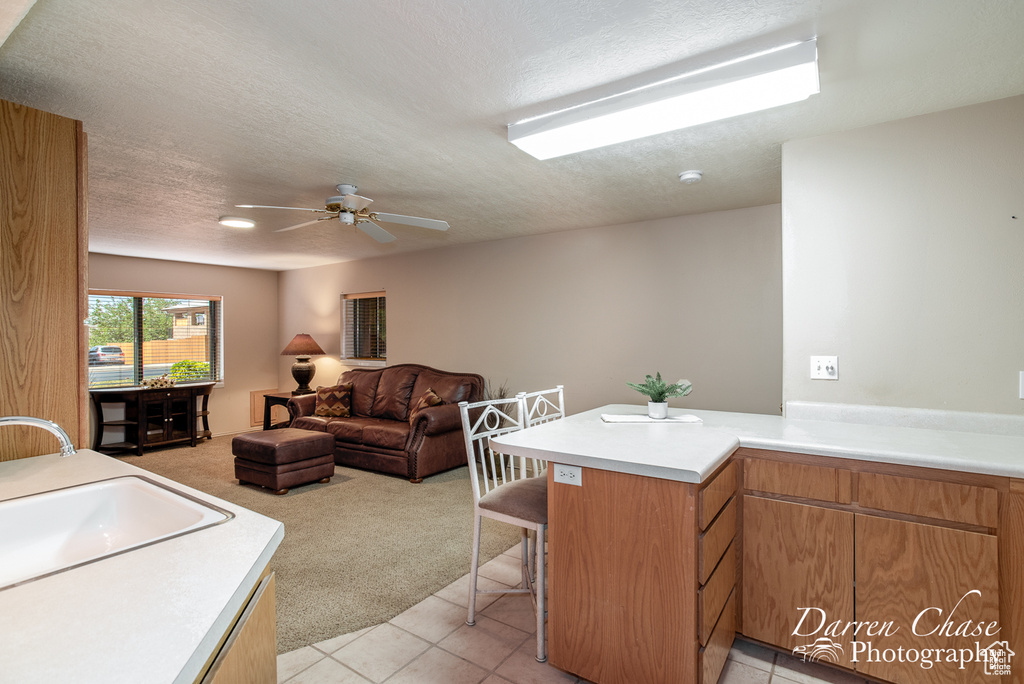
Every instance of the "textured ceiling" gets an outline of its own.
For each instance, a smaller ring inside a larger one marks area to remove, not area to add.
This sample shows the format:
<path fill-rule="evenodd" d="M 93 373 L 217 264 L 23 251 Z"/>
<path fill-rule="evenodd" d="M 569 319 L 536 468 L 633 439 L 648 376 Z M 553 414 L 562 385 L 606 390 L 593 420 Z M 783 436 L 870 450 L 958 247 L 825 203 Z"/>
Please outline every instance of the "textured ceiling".
<path fill-rule="evenodd" d="M 1024 93 L 1024 0 L 664 0 L 394 0 L 367 2 L 328 0 L 102 0 L 18 0 L 19 11 L 0 16 L 0 36 L 16 23 L 0 50 L 0 97 L 84 121 L 89 138 L 90 249 L 97 252 L 281 270 L 446 245 L 779 202 L 781 142 Z M 537 161 L 506 142 L 506 124 L 665 75 L 675 69 L 704 65 L 783 42 L 817 36 L 822 92 L 802 103 L 548 161 Z M 400 240 L 383 246 L 352 228 L 328 221 L 282 234 L 272 231 L 310 218 L 301 212 L 233 209 L 241 203 L 318 207 L 342 182 L 355 183 L 379 211 L 444 219 L 452 225 L 447 233 L 386 224 Z M 215 221 L 223 214 L 248 215 L 259 223 L 252 231 L 224 228 Z M 678 182 L 679 171 L 702 168 L 705 181 L 691 187 Z"/>

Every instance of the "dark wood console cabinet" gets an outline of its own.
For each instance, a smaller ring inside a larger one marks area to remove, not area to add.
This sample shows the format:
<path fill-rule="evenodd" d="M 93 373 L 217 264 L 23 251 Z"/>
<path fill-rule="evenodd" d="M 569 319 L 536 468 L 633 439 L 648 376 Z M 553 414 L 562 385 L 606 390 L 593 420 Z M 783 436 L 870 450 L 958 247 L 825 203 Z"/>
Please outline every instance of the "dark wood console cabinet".
<path fill-rule="evenodd" d="M 195 447 L 200 439 L 211 437 L 208 420 L 208 400 L 215 382 L 184 384 L 169 388 L 128 387 L 90 390 L 90 396 L 96 413 L 97 427 L 93 442 L 93 450 L 105 453 L 133 451 L 140 456 L 146 448 L 188 442 Z M 104 405 L 123 404 L 123 417 L 113 418 L 108 410 L 106 416 Z M 123 437 L 121 441 L 103 443 L 104 431 L 114 432 Z"/>

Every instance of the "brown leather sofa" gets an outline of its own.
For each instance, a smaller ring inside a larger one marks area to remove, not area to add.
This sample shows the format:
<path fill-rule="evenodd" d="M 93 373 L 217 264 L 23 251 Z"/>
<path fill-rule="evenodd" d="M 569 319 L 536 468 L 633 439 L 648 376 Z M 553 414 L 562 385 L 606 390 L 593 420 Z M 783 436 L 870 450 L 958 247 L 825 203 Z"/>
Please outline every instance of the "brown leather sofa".
<path fill-rule="evenodd" d="M 293 417 L 289 427 L 331 433 L 335 438 L 335 460 L 337 464 L 404 476 L 417 483 L 427 476 L 466 464 L 467 460 L 458 401 L 479 401 L 483 397 L 484 381 L 480 375 L 448 372 L 416 364 L 399 364 L 382 369 L 355 369 L 344 372 L 336 384 L 352 383 L 350 417 L 315 416 L 316 394 L 292 397 L 287 404 Z M 410 414 L 429 388 L 444 404 L 422 408 L 410 419 Z"/>

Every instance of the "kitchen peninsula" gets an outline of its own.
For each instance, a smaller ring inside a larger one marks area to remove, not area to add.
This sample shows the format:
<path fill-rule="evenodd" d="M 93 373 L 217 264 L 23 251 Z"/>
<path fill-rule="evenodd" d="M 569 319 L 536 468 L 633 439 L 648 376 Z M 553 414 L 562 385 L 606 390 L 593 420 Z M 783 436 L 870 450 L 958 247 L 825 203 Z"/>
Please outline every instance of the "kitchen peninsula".
<path fill-rule="evenodd" d="M 959 610 L 975 620 L 999 623 L 998 639 L 1024 654 L 1024 558 L 1024 437 L 793 419 L 774 416 L 693 410 L 703 423 L 604 423 L 600 414 L 644 414 L 642 406 L 610 405 L 492 440 L 493 449 L 549 461 L 549 657 L 551 665 L 598 683 L 717 682 L 736 633 L 790 652 L 824 635 L 798 624 L 798 607 L 816 606 L 832 620 L 888 620 L 904 626 L 896 636 L 874 642 L 883 657 L 856 656 L 847 636 L 843 653 L 830 663 L 890 682 L 989 682 L 983 662 L 922 668 L 919 662 L 886 661 L 885 650 L 974 646 L 977 639 L 949 638 L 930 625 L 938 613 L 926 612 L 920 637 L 910 627 L 922 608 L 935 607 L 944 617 L 970 591 Z M 1002 681 L 1024 682 L 1024 667 Z"/>

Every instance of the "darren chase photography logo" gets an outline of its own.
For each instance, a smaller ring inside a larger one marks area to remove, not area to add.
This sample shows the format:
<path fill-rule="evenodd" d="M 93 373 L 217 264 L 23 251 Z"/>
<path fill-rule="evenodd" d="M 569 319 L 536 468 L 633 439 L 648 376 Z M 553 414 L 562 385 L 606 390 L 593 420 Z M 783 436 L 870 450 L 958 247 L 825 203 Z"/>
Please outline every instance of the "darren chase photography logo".
<path fill-rule="evenodd" d="M 899 625 L 892 621 L 829 621 L 826 611 L 816 607 L 798 607 L 799 620 L 792 634 L 810 641 L 793 649 L 793 654 L 808 662 L 827 662 L 840 665 L 848 649 L 850 662 L 917 663 L 923 670 L 939 666 L 949 666 L 964 669 L 968 667 L 982 667 L 986 675 L 1008 675 L 1011 671 L 1011 660 L 1016 655 L 1005 640 L 998 640 L 999 626 L 996 621 L 977 621 L 965 617 L 961 605 L 971 596 L 981 597 L 981 591 L 971 589 L 950 609 L 934 606 L 924 607 L 909 625 Z M 898 634 L 904 628 L 909 629 L 910 641 L 921 639 L 920 647 L 907 646 L 885 647 L 884 639 Z M 956 645 L 947 647 L 934 645 L 945 640 L 956 640 Z M 975 639 L 973 646 L 965 647 L 965 639 Z M 934 626 L 939 618 L 942 622 Z"/>

